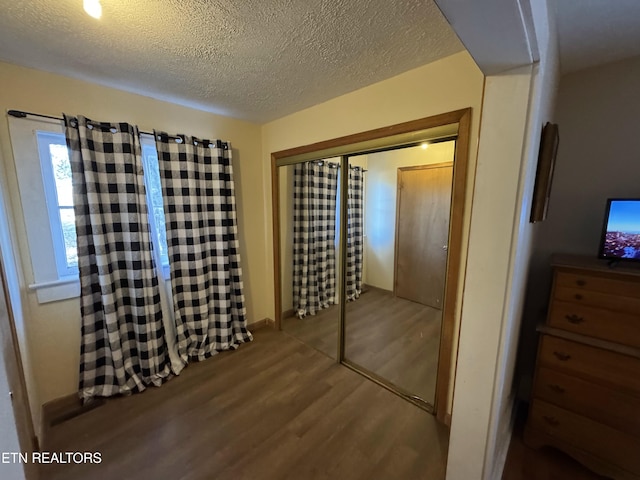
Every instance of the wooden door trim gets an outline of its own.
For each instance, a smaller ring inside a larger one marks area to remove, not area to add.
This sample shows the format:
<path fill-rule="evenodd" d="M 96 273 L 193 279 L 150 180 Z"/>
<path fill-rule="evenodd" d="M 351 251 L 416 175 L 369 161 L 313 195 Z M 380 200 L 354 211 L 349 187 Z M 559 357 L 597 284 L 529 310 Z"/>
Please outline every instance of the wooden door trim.
<path fill-rule="evenodd" d="M 439 352 L 438 371 L 436 386 L 435 410 L 437 419 L 443 423 L 450 425 L 450 416 L 447 411 L 449 390 L 452 379 L 452 369 L 458 362 L 453 360 L 454 351 L 457 359 L 458 351 L 458 343 L 454 344 L 454 337 L 456 322 L 456 309 L 459 287 L 463 279 L 464 274 L 461 270 L 463 251 L 464 220 L 469 160 L 471 125 L 471 111 L 469 107 L 459 120 L 458 137 L 455 145 L 452 192 L 451 197 L 451 213 L 449 229 L 449 244 L 443 308 L 443 318 Z"/>
<path fill-rule="evenodd" d="M 419 131 L 451 124 L 459 123 L 467 113 L 470 117 L 471 107 L 433 116 L 384 127 L 354 134 L 323 141 L 271 153 L 272 165 L 279 160 L 285 158 L 294 156 L 357 143 Z"/>
<path fill-rule="evenodd" d="M 281 284 L 280 259 L 281 255 L 280 246 L 280 224 L 279 177 L 279 169 L 276 163 L 277 161 L 276 154 L 271 154 L 271 163 L 272 215 L 272 228 L 274 272 L 274 306 L 275 310 L 274 315 L 274 326 L 276 330 L 282 330 L 282 313 Z"/>
<path fill-rule="evenodd" d="M 305 153 L 309 153 L 331 148 L 451 124 L 458 123 L 458 134 L 455 147 L 449 246 L 443 310 L 443 317 L 436 385 L 435 414 L 438 420 L 447 424 L 447 411 L 449 387 L 452 380 L 453 352 L 457 350 L 458 345 L 453 343 L 456 321 L 456 306 L 458 299 L 458 290 L 464 274 L 460 269 L 462 262 L 462 242 L 464 230 L 464 219 L 470 143 L 472 108 L 462 109 L 407 122 L 284 150 L 271 153 L 272 195 L 272 217 L 275 323 L 277 330 L 282 328 L 281 316 L 280 231 L 280 216 L 278 160 Z"/>
<path fill-rule="evenodd" d="M 30 457 L 32 452 L 39 450 L 39 443 L 36 434 L 31 409 L 20 348 L 18 341 L 15 319 L 11 302 L 8 283 L 2 255 L 0 255 L 0 282 L 2 285 L 0 291 L 6 312 L 6 317 L 1 320 L 8 322 L 8 333 L 11 337 L 10 341 L 13 347 L 10 355 L 8 351 L 2 352 L 5 362 L 15 362 L 15 369 L 17 377 L 17 385 L 11 385 L 12 375 L 7 371 L 7 379 L 10 384 L 9 387 L 12 389 L 16 388 L 20 389 L 19 394 L 12 396 L 12 402 L 22 399 L 24 411 L 24 419 L 19 415 L 15 408 L 13 408 L 16 422 L 16 427 L 21 451 Z M 27 478 L 34 476 L 35 468 L 25 468 L 25 474 Z M 5 330 L 4 325 L 1 329 Z"/>
<path fill-rule="evenodd" d="M 398 253 L 399 231 L 400 200 L 401 182 L 401 174 L 406 171 L 410 171 L 431 169 L 451 167 L 453 166 L 453 161 L 449 162 L 442 162 L 433 164 L 398 167 L 397 171 L 396 200 L 395 232 L 394 255 L 394 268 L 393 291 L 393 295 L 397 297 L 397 280 L 398 276 L 397 272 L 398 268 Z"/>

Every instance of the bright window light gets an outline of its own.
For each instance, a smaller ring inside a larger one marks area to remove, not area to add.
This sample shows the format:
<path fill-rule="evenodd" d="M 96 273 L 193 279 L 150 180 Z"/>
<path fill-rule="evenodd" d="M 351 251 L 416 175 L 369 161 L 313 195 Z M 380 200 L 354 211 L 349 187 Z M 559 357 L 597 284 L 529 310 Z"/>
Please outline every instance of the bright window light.
<path fill-rule="evenodd" d="M 71 170 L 66 142 L 64 135 L 59 133 L 37 131 L 37 138 L 47 204 L 58 273 L 60 278 L 78 274 L 77 251 Z"/>

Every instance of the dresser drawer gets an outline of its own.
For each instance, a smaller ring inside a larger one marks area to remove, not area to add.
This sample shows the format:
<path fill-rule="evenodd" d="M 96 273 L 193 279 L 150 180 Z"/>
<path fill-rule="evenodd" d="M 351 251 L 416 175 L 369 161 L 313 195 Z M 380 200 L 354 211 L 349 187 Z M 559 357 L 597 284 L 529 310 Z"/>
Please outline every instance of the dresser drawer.
<path fill-rule="evenodd" d="M 640 359 L 629 356 L 581 344 L 549 335 L 542 335 L 538 365 L 560 370 L 566 373 L 579 375 L 585 379 L 599 383 L 633 395 L 640 396 Z"/>
<path fill-rule="evenodd" d="M 617 296 L 640 297 L 640 277 L 634 276 L 611 278 L 596 274 L 569 272 L 559 270 L 556 274 L 556 286 L 560 287 L 575 288 L 611 294 Z"/>
<path fill-rule="evenodd" d="M 556 300 L 551 303 L 547 324 L 550 326 L 577 333 L 623 344 L 640 348 L 640 310 L 636 315 L 628 313 L 612 311 L 588 306 L 573 302 Z"/>
<path fill-rule="evenodd" d="M 636 314 L 640 311 L 640 298 L 628 297 L 576 288 L 556 286 L 552 301 L 563 301 L 570 302 L 581 305 L 589 306 L 621 312 Z"/>
<path fill-rule="evenodd" d="M 551 436 L 585 451 L 596 457 L 615 464 L 624 469 L 636 474 L 640 474 L 640 439 L 626 433 L 540 400 L 534 400 L 530 413 L 529 424 L 532 429 L 541 431 Z"/>
<path fill-rule="evenodd" d="M 537 372 L 533 393 L 534 397 L 548 402 L 599 422 L 636 436 L 640 439 L 640 398 L 625 394 L 613 389 L 564 374 L 560 372 L 542 367 Z"/>

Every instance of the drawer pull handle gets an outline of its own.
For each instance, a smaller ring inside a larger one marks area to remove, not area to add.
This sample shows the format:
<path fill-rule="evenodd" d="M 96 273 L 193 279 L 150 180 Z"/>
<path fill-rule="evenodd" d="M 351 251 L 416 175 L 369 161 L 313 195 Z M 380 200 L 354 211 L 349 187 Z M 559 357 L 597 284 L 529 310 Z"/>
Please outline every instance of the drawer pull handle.
<path fill-rule="evenodd" d="M 586 281 L 584 280 L 577 280 L 576 283 L 578 286 L 584 286 L 586 285 Z"/>
<path fill-rule="evenodd" d="M 561 352 L 555 351 L 553 353 L 556 358 L 561 361 L 568 361 L 571 357 L 571 355 Z"/>
<path fill-rule="evenodd" d="M 545 415 L 545 416 L 542 417 L 549 425 L 554 426 L 558 426 L 560 422 L 554 417 Z"/>
<path fill-rule="evenodd" d="M 581 300 L 583 299 L 583 295 L 581 294 L 575 294 L 574 297 L 576 300 Z"/>
<path fill-rule="evenodd" d="M 551 390 L 556 393 L 560 394 L 565 393 L 565 389 L 559 385 L 555 384 L 549 384 L 548 386 L 550 390 Z"/>
<path fill-rule="evenodd" d="M 579 316 L 575 314 L 571 314 L 573 315 L 566 315 L 565 317 L 570 323 L 575 324 L 579 324 L 583 322 L 584 322 L 584 318 Z"/>

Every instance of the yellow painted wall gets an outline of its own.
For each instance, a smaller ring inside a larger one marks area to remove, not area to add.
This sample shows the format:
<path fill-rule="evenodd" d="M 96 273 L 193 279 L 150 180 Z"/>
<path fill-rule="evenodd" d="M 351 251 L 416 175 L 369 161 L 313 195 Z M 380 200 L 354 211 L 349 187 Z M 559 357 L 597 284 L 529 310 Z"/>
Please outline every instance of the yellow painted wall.
<path fill-rule="evenodd" d="M 139 126 L 141 130 L 149 131 L 155 128 L 170 132 L 185 133 L 201 137 L 223 139 L 232 143 L 237 197 L 241 253 L 249 324 L 262 319 L 268 314 L 263 291 L 266 278 L 265 256 L 271 254 L 265 248 L 263 239 L 266 225 L 262 210 L 264 181 L 262 168 L 261 131 L 258 125 L 180 106 L 57 75 L 0 62 L 0 110 L 16 109 L 58 116 L 62 113 L 81 114 L 98 121 L 125 121 Z M 74 299 L 39 305 L 33 292 L 27 290 L 26 285 L 33 283 L 33 273 L 27 245 L 23 213 L 28 215 L 30 206 L 21 205 L 6 115 L 0 117 L 0 156 L 4 163 L 3 194 L 9 210 L 20 278 L 20 288 L 24 309 L 24 330 L 21 345 L 31 369 L 27 373 L 33 413 L 37 416 L 41 404 L 56 398 L 74 393 L 77 389 L 80 345 L 80 323 L 79 300 Z"/>

